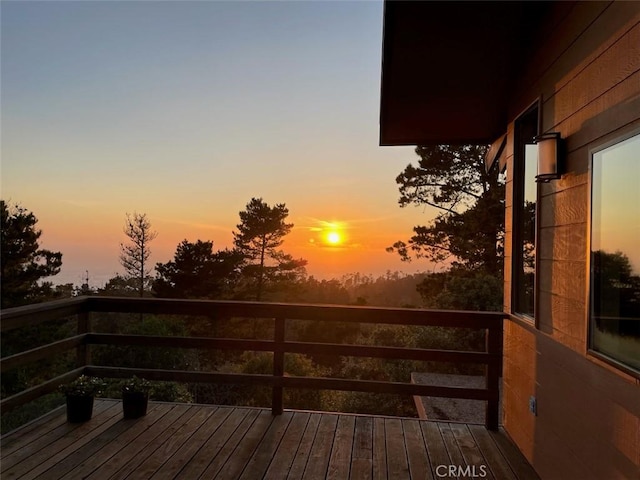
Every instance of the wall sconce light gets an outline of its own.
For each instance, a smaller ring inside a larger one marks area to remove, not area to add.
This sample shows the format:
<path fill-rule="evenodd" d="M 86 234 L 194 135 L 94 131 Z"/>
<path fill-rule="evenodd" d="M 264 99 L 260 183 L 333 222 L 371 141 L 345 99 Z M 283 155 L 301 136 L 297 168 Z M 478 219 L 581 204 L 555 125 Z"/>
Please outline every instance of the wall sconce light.
<path fill-rule="evenodd" d="M 560 133 L 556 132 L 550 132 L 534 137 L 534 141 L 538 146 L 538 160 L 536 182 L 545 183 L 555 179 L 559 179 L 562 173 L 560 164 L 562 159 L 561 156 L 561 142 Z"/>

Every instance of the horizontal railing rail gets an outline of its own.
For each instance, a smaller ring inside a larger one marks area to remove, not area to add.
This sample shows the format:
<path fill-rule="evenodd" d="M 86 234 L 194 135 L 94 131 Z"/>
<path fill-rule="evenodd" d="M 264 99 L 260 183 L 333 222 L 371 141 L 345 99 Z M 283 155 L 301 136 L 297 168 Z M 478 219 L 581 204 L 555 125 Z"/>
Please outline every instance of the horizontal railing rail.
<path fill-rule="evenodd" d="M 50 357 L 56 354 L 64 352 L 83 345 L 88 342 L 87 335 L 83 334 L 61 340 L 42 346 L 38 347 L 16 354 L 2 358 L 0 362 L 0 372 L 4 372 L 38 360 L 42 360 Z"/>
<path fill-rule="evenodd" d="M 283 412 L 283 388 L 323 390 L 340 390 L 485 400 L 487 404 L 485 424 L 490 429 L 498 428 L 498 388 L 502 357 L 502 322 L 506 315 L 501 312 L 481 312 L 368 307 L 172 299 L 103 297 L 90 296 L 9 309 L 0 312 L 2 331 L 76 315 L 78 327 L 76 336 L 0 359 L 0 368 L 2 372 L 76 348 L 77 369 L 2 400 L 0 404 L 3 413 L 53 390 L 59 385 L 83 374 L 114 378 L 124 378 L 136 375 L 155 380 L 201 383 L 263 385 L 272 387 L 272 410 L 275 415 Z M 486 388 L 467 388 L 336 378 L 288 376 L 284 371 L 284 356 L 291 353 L 479 364 L 486 365 Z M 423 349 L 398 347 L 286 341 L 287 320 L 298 320 L 483 329 L 486 333 L 486 348 L 484 352 Z M 273 352 L 273 374 L 267 375 L 112 367 L 91 365 L 90 345 L 117 345 L 193 349 L 253 351 Z M 274 321 L 274 340 L 112 334 L 91 332 L 89 315 L 93 312 L 113 312 L 143 314 L 164 314 L 198 316 L 211 316 L 215 318 L 246 318 L 269 319 Z"/>
<path fill-rule="evenodd" d="M 378 346 L 301 342 L 285 342 L 281 346 L 286 353 L 310 354 L 336 356 L 345 356 L 427 361 L 436 361 L 456 363 L 464 363 L 501 364 L 501 356 L 497 354 L 489 354 L 485 352 L 465 351 L 457 351 Z M 273 352 L 275 342 L 268 340 L 247 340 L 231 338 L 218 338 L 167 336 L 90 333 L 83 337 L 86 344 L 97 345 L 142 346 L 151 347 L 257 351 L 268 351 Z"/>
<path fill-rule="evenodd" d="M 72 381 L 84 373 L 86 367 L 80 367 L 53 378 L 35 386 L 29 388 L 13 396 L 3 399 L 0 405 L 0 409 L 3 415 L 8 412 L 20 406 L 37 399 L 49 393 L 56 391 L 59 386 Z"/>
<path fill-rule="evenodd" d="M 264 374 L 247 374 L 188 371 L 115 367 L 87 366 L 84 374 L 112 378 L 128 378 L 134 375 L 151 380 L 166 380 L 190 383 L 217 383 L 228 384 L 263 385 L 278 388 L 284 387 L 319 390 L 336 390 L 399 394 L 474 399 L 479 400 L 495 400 L 498 396 L 489 390 L 483 389 L 426 385 L 397 382 L 345 379 L 339 378 L 276 376 Z"/>
<path fill-rule="evenodd" d="M 105 297 L 91 296 L 85 297 L 88 306 L 87 310 L 93 312 L 110 312 L 133 313 L 199 315 L 205 316 L 214 315 L 221 317 L 245 317 L 270 319 L 281 318 L 303 320 L 346 322 L 378 324 L 457 327 L 464 328 L 489 329 L 501 326 L 504 312 L 486 312 L 443 310 L 404 309 L 376 307 L 305 304 L 296 304 L 226 301 L 123 297 Z"/>
<path fill-rule="evenodd" d="M 66 299 L 47 302 L 6 309 L 0 311 L 0 331 L 3 332 L 9 331 L 20 327 L 36 325 L 45 322 L 75 315 L 88 311 L 89 304 L 86 297 L 75 297 L 77 298 Z"/>

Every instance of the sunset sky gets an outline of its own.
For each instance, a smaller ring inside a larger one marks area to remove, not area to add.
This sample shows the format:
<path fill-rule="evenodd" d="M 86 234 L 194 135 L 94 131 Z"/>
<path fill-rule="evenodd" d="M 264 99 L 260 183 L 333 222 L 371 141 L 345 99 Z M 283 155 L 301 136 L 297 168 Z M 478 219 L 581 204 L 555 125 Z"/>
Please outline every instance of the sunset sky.
<path fill-rule="evenodd" d="M 181 240 L 213 240 L 215 248 L 230 247 L 239 212 L 252 197 L 262 197 L 268 204 L 286 203 L 295 227 L 283 246 L 285 251 L 308 260 L 307 273 L 324 279 L 352 272 L 383 274 L 387 269 L 411 272 L 433 269 L 426 261 L 405 264 L 384 249 L 395 241 L 408 238 L 414 225 L 427 222 L 434 213 L 422 207 L 399 209 L 396 176 L 416 157 L 412 147 L 378 147 L 378 132 L 382 26 L 382 1 L 351 2 L 155 2 L 149 1 L 1 2 L 2 198 L 36 213 L 45 248 L 63 252 L 63 270 L 53 283 L 80 283 L 86 269 L 92 286 L 100 286 L 122 269 L 118 263 L 119 243 L 126 240 L 122 231 L 126 212 L 146 213 L 159 236 L 152 244 L 152 263 L 169 261 Z M 326 237 L 333 228 L 342 238 L 332 245 Z"/>

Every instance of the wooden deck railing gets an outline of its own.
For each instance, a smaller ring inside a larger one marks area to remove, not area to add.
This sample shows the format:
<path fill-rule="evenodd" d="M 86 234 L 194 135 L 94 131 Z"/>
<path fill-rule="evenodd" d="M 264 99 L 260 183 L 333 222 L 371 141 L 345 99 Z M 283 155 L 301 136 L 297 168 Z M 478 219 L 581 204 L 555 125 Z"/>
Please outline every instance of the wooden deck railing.
<path fill-rule="evenodd" d="M 3 413 L 52 391 L 81 374 L 122 379 L 135 374 L 151 380 L 236 384 L 260 384 L 272 387 L 272 412 L 279 415 L 283 410 L 283 388 L 293 388 L 371 392 L 483 400 L 487 402 L 485 423 L 487 428 L 497 430 L 499 418 L 498 402 L 502 352 L 502 312 L 450 311 L 339 306 L 171 299 L 104 297 L 91 296 L 50 302 L 4 310 L 0 314 L 2 331 L 77 315 L 77 335 L 1 359 L 0 368 L 2 372 L 72 349 L 77 351 L 77 368 L 57 377 L 2 400 L 0 406 Z M 481 364 L 486 365 L 486 389 L 462 388 L 352 379 L 285 376 L 284 357 L 286 353 L 316 354 Z M 452 351 L 379 346 L 314 343 L 286 341 L 287 320 L 335 321 L 357 323 L 447 327 L 481 329 L 486 331 L 486 348 L 484 352 Z M 119 345 L 273 352 L 273 374 L 267 375 L 109 367 L 92 365 L 90 345 Z M 115 312 L 201 316 L 274 319 L 274 340 L 254 340 L 96 333 L 91 331 L 91 312 Z"/>

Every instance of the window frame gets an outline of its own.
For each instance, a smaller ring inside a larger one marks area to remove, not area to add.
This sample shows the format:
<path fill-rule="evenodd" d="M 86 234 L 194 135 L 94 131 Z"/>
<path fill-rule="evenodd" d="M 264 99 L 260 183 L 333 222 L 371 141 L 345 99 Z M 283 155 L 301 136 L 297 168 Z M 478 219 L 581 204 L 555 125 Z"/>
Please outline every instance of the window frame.
<path fill-rule="evenodd" d="M 587 357 L 598 360 L 619 371 L 640 380 L 640 371 L 606 354 L 593 349 L 592 295 L 592 246 L 593 216 L 594 158 L 596 154 L 636 136 L 640 136 L 640 128 L 636 127 L 626 132 L 618 135 L 603 142 L 598 143 L 588 149 L 588 181 L 587 210 L 586 247 L 586 267 L 585 310 L 587 331 L 586 340 L 586 351 Z"/>
<path fill-rule="evenodd" d="M 529 313 L 521 311 L 522 298 L 519 281 L 521 278 L 520 271 L 523 267 L 524 256 L 522 250 L 522 242 L 523 238 L 522 223 L 523 208 L 525 199 L 525 147 L 526 143 L 522 141 L 522 124 L 526 122 L 534 123 L 529 117 L 536 116 L 535 125 L 535 136 L 541 132 L 541 98 L 531 104 L 519 115 L 514 119 L 513 166 L 512 214 L 511 283 L 510 314 L 524 321 L 537 327 L 538 296 L 539 282 L 539 257 L 538 253 L 539 231 L 539 214 L 540 187 L 536 182 L 536 204 L 534 232 L 534 256 L 533 305 L 533 312 Z"/>

